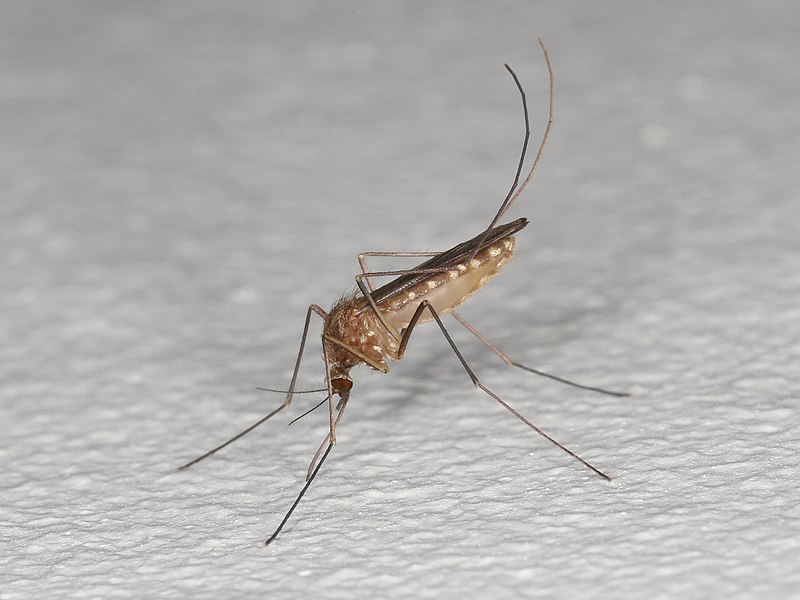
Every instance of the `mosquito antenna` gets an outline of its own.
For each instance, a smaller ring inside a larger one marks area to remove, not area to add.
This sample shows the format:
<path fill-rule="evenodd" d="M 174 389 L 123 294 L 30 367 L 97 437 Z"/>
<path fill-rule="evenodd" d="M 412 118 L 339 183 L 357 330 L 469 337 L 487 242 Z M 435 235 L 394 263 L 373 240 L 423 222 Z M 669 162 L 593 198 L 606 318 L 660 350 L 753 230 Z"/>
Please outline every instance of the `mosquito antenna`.
<path fill-rule="evenodd" d="M 266 540 L 265 545 L 268 545 L 275 540 L 291 516 L 319 471 L 321 467 L 334 445 L 333 442 L 329 443 L 327 448 L 313 472 L 306 482 L 301 491 L 280 524 L 270 537 Z"/>
<path fill-rule="evenodd" d="M 222 444 L 189 462 L 178 467 L 177 470 L 180 471 L 184 470 L 203 460 L 236 441 L 271 418 L 286 407 L 286 403 L 282 404 L 276 409 L 255 423 L 234 436 Z"/>
<path fill-rule="evenodd" d="M 549 106 L 548 121 L 535 159 L 529 173 L 518 189 L 514 193 L 514 186 L 498 211 L 491 223 L 489 229 L 493 228 L 519 196 L 532 179 L 539 163 L 551 129 L 553 121 L 554 107 L 554 76 L 551 63 L 548 52 L 542 39 L 537 38 L 543 52 L 548 72 L 549 80 Z M 528 118 L 525 103 L 525 96 L 515 74 L 509 68 L 522 94 L 524 108 L 526 119 L 526 144 L 527 142 L 527 124 Z M 517 182 L 515 178 L 515 187 Z"/>
<path fill-rule="evenodd" d="M 287 424 L 290 426 L 297 421 L 311 413 L 321 407 L 328 399 L 328 397 L 326 397 L 316 405 L 302 414 L 291 421 Z"/>

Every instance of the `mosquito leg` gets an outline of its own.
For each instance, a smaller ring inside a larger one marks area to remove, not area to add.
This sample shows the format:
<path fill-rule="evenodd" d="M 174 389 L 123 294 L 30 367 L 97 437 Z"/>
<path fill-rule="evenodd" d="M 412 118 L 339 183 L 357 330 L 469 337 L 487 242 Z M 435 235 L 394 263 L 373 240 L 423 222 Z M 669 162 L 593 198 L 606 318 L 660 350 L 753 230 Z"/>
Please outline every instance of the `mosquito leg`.
<path fill-rule="evenodd" d="M 312 460 L 308 470 L 305 483 L 301 491 L 278 527 L 270 537 L 266 540 L 265 545 L 269 545 L 278 535 L 285 525 L 316 476 L 331 450 L 336 443 L 330 434 L 323 441 Z M 338 423 L 344 412 L 347 402 L 347 397 L 343 397 L 337 406 L 336 417 L 334 426 Z"/>
<path fill-rule="evenodd" d="M 554 76 L 549 54 L 542 39 L 539 37 L 538 41 L 544 56 L 549 78 L 549 102 L 548 121 L 534 161 L 528 175 L 517 189 L 517 185 L 529 138 L 529 125 L 525 94 L 513 70 L 506 64 L 506 69 L 510 72 L 516 83 L 522 97 L 526 126 L 526 135 L 516 177 L 510 191 L 486 231 L 494 227 L 524 190 L 535 175 L 536 169 L 540 161 L 551 130 L 554 118 Z"/>
<path fill-rule="evenodd" d="M 360 273 L 355 278 L 357 284 L 368 303 L 388 333 L 398 341 L 401 341 L 401 335 L 388 321 L 382 312 L 378 307 L 373 297 L 371 292 L 364 283 L 364 279 L 369 279 L 369 277 Z"/>
<path fill-rule="evenodd" d="M 311 304 L 307 312 L 302 337 L 291 381 L 287 393 L 285 404 L 288 406 L 291 402 L 298 376 L 300 366 L 309 328 L 312 312 L 321 317 L 324 321 L 329 314 L 316 304 Z M 330 394 L 330 383 L 326 386 Z"/>
<path fill-rule="evenodd" d="M 317 404 L 289 422 L 287 426 L 290 426 L 297 421 L 303 418 L 309 414 L 316 410 L 329 400 L 327 397 L 321 401 Z"/>
<path fill-rule="evenodd" d="M 525 91 L 516 74 L 508 64 L 504 65 L 512 77 L 521 97 L 525 127 L 524 139 L 520 156 L 512 185 L 492 220 L 481 238 L 479 246 L 525 188 L 533 177 L 539 162 L 553 122 L 553 74 L 548 53 L 540 37 L 539 43 L 543 51 L 549 74 L 550 92 L 550 100 L 549 119 L 538 151 L 530 171 L 520 187 L 518 186 L 528 147 L 530 136 L 530 122 Z M 476 255 L 477 249 L 470 255 L 470 260 Z"/>
<path fill-rule="evenodd" d="M 399 342 L 401 338 L 400 333 L 395 330 L 393 326 L 389 323 L 378 307 L 372 295 L 374 288 L 372 281 L 372 277 L 395 276 L 418 273 L 428 273 L 432 274 L 446 269 L 427 269 L 423 270 L 415 269 L 375 272 L 370 272 L 365 261 L 367 256 L 386 256 L 393 257 L 416 256 L 426 256 L 435 257 L 440 253 L 428 252 L 365 252 L 359 254 L 358 258 L 362 273 L 355 277 L 356 282 L 364 297 L 383 325 L 392 337 Z"/>
<path fill-rule="evenodd" d="M 316 452 L 308 468 L 306 476 L 307 481 L 311 477 L 318 459 L 325 447 L 326 443 L 331 442 L 330 438 L 326 438 L 322 443 Z M 342 399 L 337 407 L 337 415 L 334 423 L 334 427 L 337 426 L 343 414 L 345 408 L 347 404 L 347 399 Z"/>
<path fill-rule="evenodd" d="M 434 256 L 429 260 L 411 269 L 402 269 L 387 271 L 363 272 L 355 276 L 356 283 L 366 301 L 388 333 L 399 343 L 402 335 L 389 322 L 378 306 L 379 302 L 404 289 L 408 289 L 431 275 L 448 271 L 467 260 L 482 248 L 488 247 L 493 243 L 504 239 L 527 226 L 527 220 L 523 218 L 496 227 Z M 397 280 L 388 283 L 374 292 L 370 291 L 368 284 L 374 277 L 400 276 Z"/>
<path fill-rule="evenodd" d="M 362 273 L 355 276 L 356 282 L 364 297 L 371 308 L 379 319 L 381 323 L 395 340 L 400 342 L 401 338 L 401 334 L 390 324 L 383 313 L 379 308 L 366 284 L 364 282 L 372 277 L 395 276 L 413 274 L 432 274 L 441 272 L 448 270 L 449 266 L 432 269 L 414 269 L 390 271 L 370 272 L 369 275 Z"/>
<path fill-rule="evenodd" d="M 521 96 L 525 126 L 524 140 L 513 183 L 502 203 L 486 230 L 486 236 L 499 221 L 527 186 L 534 176 L 542 155 L 552 127 L 554 110 L 554 76 L 548 51 L 540 37 L 538 41 L 545 59 L 549 80 L 549 102 L 548 121 L 531 169 L 521 185 L 519 185 L 522 169 L 524 164 L 530 137 L 530 122 L 527 104 L 526 94 L 516 74 L 507 63 L 505 67 L 511 75 Z M 435 256 L 439 253 L 409 252 L 367 252 L 359 254 L 358 258 L 362 269 L 362 273 L 366 276 L 368 288 L 373 289 L 371 280 L 367 275 L 378 276 L 400 275 L 414 271 L 398 271 L 382 273 L 369 273 L 364 258 L 368 256 Z M 480 248 L 480 243 L 475 246 Z"/>
<path fill-rule="evenodd" d="M 313 472 L 311 473 L 301 491 L 277 528 L 267 540 L 264 545 L 268 545 L 275 540 L 291 516 L 313 481 L 334 445 L 334 443 L 329 441 L 326 449 Z"/>
<path fill-rule="evenodd" d="M 297 379 L 302 356 L 304 351 L 307 336 L 312 313 L 316 313 L 324 319 L 328 314 L 318 306 L 312 304 L 309 308 L 306 315 L 304 327 L 299 350 L 293 374 L 286 398 L 283 404 L 276 409 L 247 428 L 237 434 L 218 446 L 189 462 L 178 467 L 177 470 L 184 470 L 205 459 L 226 447 L 239 439 L 265 422 L 282 410 L 290 405 Z M 330 394 L 330 383 L 328 387 Z"/>
<path fill-rule="evenodd" d="M 317 388 L 319 389 L 299 390 L 294 390 L 292 394 L 302 394 L 315 393 L 327 391 L 327 388 Z M 272 388 L 260 387 L 256 387 L 257 390 L 262 391 L 279 393 L 284 394 L 289 394 L 288 390 L 276 389 Z"/>
<path fill-rule="evenodd" d="M 585 385 L 523 365 L 515 361 L 490 342 L 484 337 L 469 323 L 459 314 L 455 311 L 451 311 L 450 314 L 492 351 L 510 366 L 514 366 L 541 376 L 578 388 L 617 397 L 629 397 L 629 393 L 618 392 L 612 391 L 597 387 Z"/>
<path fill-rule="evenodd" d="M 609 482 L 610 477 L 589 463 L 574 452 L 567 448 L 535 425 L 498 396 L 481 382 L 463 357 L 437 313 L 427 300 L 421 302 L 405 330 L 397 353 L 401 358 L 408 343 L 410 336 L 423 312 L 426 308 L 431 313 L 447 341 L 463 366 L 474 385 L 495 400 L 531 429 Z"/>
<path fill-rule="evenodd" d="M 177 467 L 178 471 L 186 470 L 195 464 L 205 459 L 231 444 L 262 424 L 271 418 L 286 407 L 286 404 L 281 404 L 278 408 L 273 411 L 250 426 L 229 439 L 225 442 L 202 455 L 181 466 Z"/>
<path fill-rule="evenodd" d="M 358 254 L 358 261 L 362 272 L 366 277 L 367 284 L 371 292 L 374 291 L 372 280 L 369 276 L 371 274 L 366 262 L 366 257 L 430 257 L 437 256 L 440 252 L 363 252 Z"/>

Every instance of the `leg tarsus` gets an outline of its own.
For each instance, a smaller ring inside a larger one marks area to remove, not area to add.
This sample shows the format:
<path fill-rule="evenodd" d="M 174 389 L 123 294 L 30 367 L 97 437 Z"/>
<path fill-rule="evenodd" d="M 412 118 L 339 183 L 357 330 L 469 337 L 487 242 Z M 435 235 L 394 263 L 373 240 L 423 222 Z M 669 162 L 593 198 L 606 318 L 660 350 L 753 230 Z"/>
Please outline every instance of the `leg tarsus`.
<path fill-rule="evenodd" d="M 327 313 L 317 305 L 311 304 L 307 310 L 301 341 L 290 385 L 286 392 L 287 396 L 282 405 L 255 423 L 218 446 L 193 460 L 177 468 L 179 471 L 187 469 L 199 462 L 221 450 L 239 439 L 265 422 L 282 410 L 290 405 L 294 391 L 305 346 L 312 313 L 318 314 L 323 320 L 327 317 Z M 330 391 L 330 384 L 328 388 Z"/>
<path fill-rule="evenodd" d="M 521 369 L 552 380 L 581 389 L 592 391 L 616 397 L 627 397 L 631 394 L 608 390 L 598 387 L 585 385 L 554 375 L 545 372 L 522 364 L 514 360 L 490 342 L 459 314 L 455 311 L 451 311 L 452 316 L 462 325 L 505 362 L 510 366 L 514 366 Z"/>
<path fill-rule="evenodd" d="M 570 450 L 539 428 L 483 384 L 479 380 L 458 349 L 434 308 L 428 301 L 424 299 L 416 310 L 405 331 L 398 352 L 401 357 L 404 352 L 413 331 L 423 311 L 427 308 L 433 316 L 443 334 L 475 386 L 495 400 L 530 428 L 554 445 L 609 482 L 610 477 Z"/>
<path fill-rule="evenodd" d="M 338 425 L 347 404 L 347 399 L 340 398 L 340 399 L 336 407 L 337 413 L 331 433 L 322 443 L 316 452 L 308 468 L 306 478 L 307 482 L 311 478 L 320 455 L 325 447 L 326 442 L 332 445 L 336 445 L 335 429 Z"/>
<path fill-rule="evenodd" d="M 556 440 L 538 427 L 485 386 L 481 382 L 477 382 L 475 387 L 478 387 L 499 403 L 531 429 L 576 460 L 606 480 L 611 482 L 611 477 L 602 472 L 577 454 Z"/>
<path fill-rule="evenodd" d="M 630 397 L 631 393 L 618 392 L 598 387 L 580 384 L 533 368 L 519 363 L 515 361 L 512 361 L 511 365 L 543 377 L 574 387 L 607 395 L 617 397 Z"/>

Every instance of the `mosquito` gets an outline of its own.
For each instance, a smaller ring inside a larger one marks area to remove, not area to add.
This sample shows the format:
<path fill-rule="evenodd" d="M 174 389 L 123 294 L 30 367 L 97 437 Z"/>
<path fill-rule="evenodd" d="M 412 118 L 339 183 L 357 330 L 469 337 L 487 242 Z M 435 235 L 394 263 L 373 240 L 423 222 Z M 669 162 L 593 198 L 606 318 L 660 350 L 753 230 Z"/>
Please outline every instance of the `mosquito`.
<path fill-rule="evenodd" d="M 529 223 L 524 217 L 504 224 L 497 224 L 533 178 L 552 128 L 554 108 L 554 76 L 547 48 L 540 37 L 539 42 L 547 68 L 549 81 L 549 106 L 548 121 L 530 171 L 520 185 L 530 136 L 530 124 L 525 91 L 516 74 L 507 63 L 505 67 L 512 77 L 521 97 L 525 126 L 524 140 L 513 183 L 488 227 L 476 236 L 443 252 L 364 252 L 357 255 L 361 271 L 355 278 L 357 289 L 336 302 L 329 312 L 312 303 L 307 310 L 299 348 L 288 390 L 267 390 L 287 393 L 284 402 L 273 411 L 217 447 L 178 468 L 184 470 L 205 459 L 234 442 L 290 406 L 293 396 L 300 392 L 296 386 L 312 316 L 322 318 L 322 347 L 325 370 L 325 389 L 308 391 L 327 392 L 327 397 L 314 408 L 327 402 L 329 431 L 309 465 L 304 486 L 278 526 L 266 541 L 266 546 L 277 538 L 292 515 L 336 443 L 336 430 L 348 403 L 353 384 L 350 372 L 353 367 L 365 365 L 381 373 L 389 372 L 388 360 L 401 360 L 405 354 L 412 333 L 418 325 L 431 321 L 435 322 L 475 387 L 500 404 L 529 428 L 607 481 L 611 478 L 535 425 L 480 381 L 455 344 L 441 318 L 448 313 L 507 364 L 574 387 L 619 397 L 628 394 L 580 384 L 518 363 L 486 339 L 455 310 L 482 287 L 512 258 L 515 247 L 515 235 Z M 419 257 L 428 259 L 414 268 L 394 271 L 370 271 L 365 260 L 369 257 Z M 376 288 L 372 278 L 394 277 L 389 283 Z"/>

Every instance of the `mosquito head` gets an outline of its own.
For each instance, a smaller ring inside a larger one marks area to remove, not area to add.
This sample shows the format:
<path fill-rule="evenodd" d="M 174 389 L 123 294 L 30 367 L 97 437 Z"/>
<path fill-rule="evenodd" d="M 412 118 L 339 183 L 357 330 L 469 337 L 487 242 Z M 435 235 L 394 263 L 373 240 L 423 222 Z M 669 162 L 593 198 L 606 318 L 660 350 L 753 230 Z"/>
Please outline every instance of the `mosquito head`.
<path fill-rule="evenodd" d="M 334 366 L 331 370 L 330 375 L 331 386 L 333 390 L 334 394 L 338 394 L 343 399 L 347 399 L 354 383 L 348 374 L 349 368 L 338 368 Z"/>

